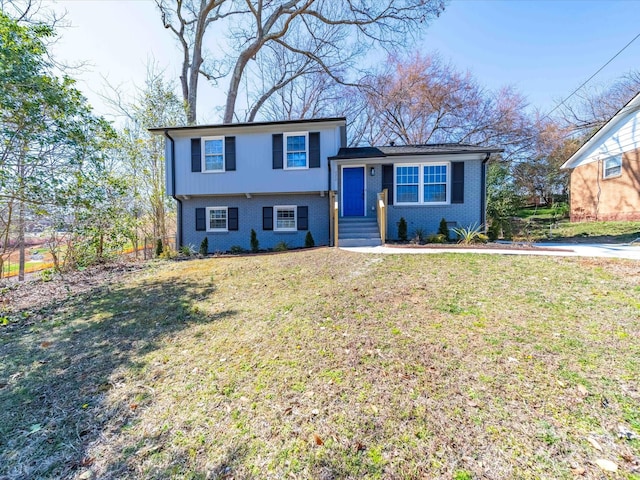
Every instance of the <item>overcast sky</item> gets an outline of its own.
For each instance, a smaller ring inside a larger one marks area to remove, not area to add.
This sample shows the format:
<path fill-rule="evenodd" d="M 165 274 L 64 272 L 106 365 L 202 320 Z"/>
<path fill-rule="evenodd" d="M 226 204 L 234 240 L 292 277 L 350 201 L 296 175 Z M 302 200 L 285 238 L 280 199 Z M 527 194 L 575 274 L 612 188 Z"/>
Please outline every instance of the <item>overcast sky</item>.
<path fill-rule="evenodd" d="M 640 32 L 640 0 L 536 0 L 452 0 L 443 15 L 426 28 L 416 48 L 422 52 L 438 51 L 445 60 L 449 60 L 460 70 L 470 70 L 482 85 L 492 89 L 511 84 L 528 98 L 531 105 L 547 111 L 568 95 Z M 55 57 L 69 63 L 88 62 L 83 72 L 77 72 L 72 75 L 80 80 L 79 86 L 99 114 L 109 113 L 97 93 L 104 91 L 104 78 L 128 91 L 144 82 L 147 62 L 154 61 L 172 78 L 178 77 L 180 53 L 171 34 L 163 28 L 159 15 L 152 0 L 59 0 L 49 4 L 59 11 L 67 11 L 67 20 L 72 26 L 59 30 L 61 38 L 54 48 Z M 640 39 L 638 39 L 589 84 L 607 83 L 632 69 L 640 69 Z M 203 78 L 201 85 L 198 119 L 200 123 L 215 123 L 221 120 L 220 106 L 224 104 L 224 85 L 219 88 L 207 87 Z"/>

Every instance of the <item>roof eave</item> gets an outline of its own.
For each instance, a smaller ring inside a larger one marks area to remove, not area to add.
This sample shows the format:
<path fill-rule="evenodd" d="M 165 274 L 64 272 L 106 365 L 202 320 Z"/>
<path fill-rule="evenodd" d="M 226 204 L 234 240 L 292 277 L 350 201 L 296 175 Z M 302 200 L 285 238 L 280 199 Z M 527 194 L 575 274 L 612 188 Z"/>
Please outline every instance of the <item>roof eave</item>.
<path fill-rule="evenodd" d="M 575 168 L 581 159 L 584 153 L 591 148 L 592 145 L 598 141 L 610 131 L 620 121 L 628 116 L 632 112 L 635 107 L 640 107 L 640 91 L 612 117 L 599 129 L 591 135 L 592 136 L 583 143 L 583 145 L 559 168 L 565 170 Z"/>
<path fill-rule="evenodd" d="M 149 128 L 148 131 L 152 133 L 163 133 L 166 131 L 178 131 L 195 130 L 218 129 L 245 127 L 254 126 L 254 127 L 278 125 L 292 125 L 301 124 L 324 123 L 342 123 L 346 124 L 346 117 L 328 117 L 330 118 L 309 119 L 287 120 L 278 121 L 260 122 L 229 123 L 223 124 L 198 125 L 186 126 L 175 126 L 157 127 Z"/>
<path fill-rule="evenodd" d="M 384 153 L 380 155 L 358 156 L 338 156 L 328 157 L 329 160 L 349 160 L 374 159 L 393 157 L 434 156 L 440 155 L 473 154 L 481 155 L 484 154 L 491 154 L 504 152 L 504 149 L 494 148 L 486 148 L 488 149 L 476 150 L 452 150 L 440 151 L 418 152 L 412 152 L 408 153 L 404 152 L 390 153 Z"/>

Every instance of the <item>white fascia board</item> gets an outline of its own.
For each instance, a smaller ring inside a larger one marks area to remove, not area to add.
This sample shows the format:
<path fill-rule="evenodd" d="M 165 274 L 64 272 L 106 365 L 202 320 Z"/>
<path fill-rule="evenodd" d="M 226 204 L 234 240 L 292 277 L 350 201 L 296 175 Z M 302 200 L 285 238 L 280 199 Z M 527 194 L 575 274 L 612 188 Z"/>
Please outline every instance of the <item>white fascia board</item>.
<path fill-rule="evenodd" d="M 400 155 L 390 155 L 382 157 L 369 157 L 346 159 L 331 159 L 332 169 L 334 165 L 343 165 L 348 166 L 357 164 L 360 165 L 398 164 L 407 163 L 413 164 L 420 163 L 436 163 L 458 161 L 485 160 L 487 154 L 484 152 L 479 153 L 450 153 L 446 154 Z"/>
<path fill-rule="evenodd" d="M 636 96 L 623 107 L 604 125 L 575 152 L 560 168 L 563 169 L 572 169 L 585 163 L 589 163 L 596 160 L 595 157 L 586 162 L 589 156 L 599 145 L 616 126 L 640 109 L 640 92 Z"/>

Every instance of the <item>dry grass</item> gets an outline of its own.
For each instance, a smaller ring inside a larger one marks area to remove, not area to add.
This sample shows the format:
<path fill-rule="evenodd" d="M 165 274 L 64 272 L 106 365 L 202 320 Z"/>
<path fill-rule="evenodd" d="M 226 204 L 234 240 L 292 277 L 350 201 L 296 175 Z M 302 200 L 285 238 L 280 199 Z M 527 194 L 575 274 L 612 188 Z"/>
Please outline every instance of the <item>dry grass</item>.
<path fill-rule="evenodd" d="M 640 264 L 626 261 L 504 256 L 442 255 L 374 256 L 319 249 L 276 255 L 151 264 L 144 272 L 129 273 L 64 300 L 45 301 L 30 310 L 4 305 L 11 323 L 0 332 L 0 478 L 76 478 L 90 471 L 95 478 L 314 478 L 318 479 L 367 478 L 519 479 L 558 478 L 639 478 L 640 439 L 619 438 L 619 427 L 640 435 Z M 594 462 L 605 458 L 618 464 L 618 473 L 605 473 Z"/>

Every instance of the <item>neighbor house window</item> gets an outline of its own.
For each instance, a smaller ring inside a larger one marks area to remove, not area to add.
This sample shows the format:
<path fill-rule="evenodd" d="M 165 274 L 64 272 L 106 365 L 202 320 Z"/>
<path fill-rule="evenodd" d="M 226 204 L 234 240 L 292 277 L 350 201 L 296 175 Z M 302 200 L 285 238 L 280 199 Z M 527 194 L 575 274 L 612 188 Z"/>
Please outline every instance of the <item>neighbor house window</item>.
<path fill-rule="evenodd" d="M 224 137 L 206 137 L 202 139 L 202 157 L 203 161 L 202 172 L 225 172 L 224 151 Z"/>
<path fill-rule="evenodd" d="M 277 231 L 293 231 L 297 230 L 296 214 L 297 206 L 274 206 L 275 221 L 274 230 Z"/>
<path fill-rule="evenodd" d="M 207 213 L 207 231 L 215 232 L 216 231 L 228 231 L 228 207 L 209 207 L 206 209 Z"/>
<path fill-rule="evenodd" d="M 284 135 L 285 146 L 286 150 L 285 155 L 286 160 L 285 165 L 285 169 L 295 169 L 308 168 L 308 138 L 307 133 L 291 133 Z"/>
<path fill-rule="evenodd" d="M 608 158 L 604 162 L 603 178 L 615 177 L 621 175 L 622 159 L 622 155 L 617 156 Z"/>
<path fill-rule="evenodd" d="M 398 166 L 396 170 L 396 180 L 397 184 L 396 199 L 397 203 L 419 203 L 419 166 Z"/>
<path fill-rule="evenodd" d="M 396 166 L 396 194 L 395 198 L 397 204 L 444 204 L 449 202 L 449 164 L 422 164 L 420 165 L 404 165 Z"/>

